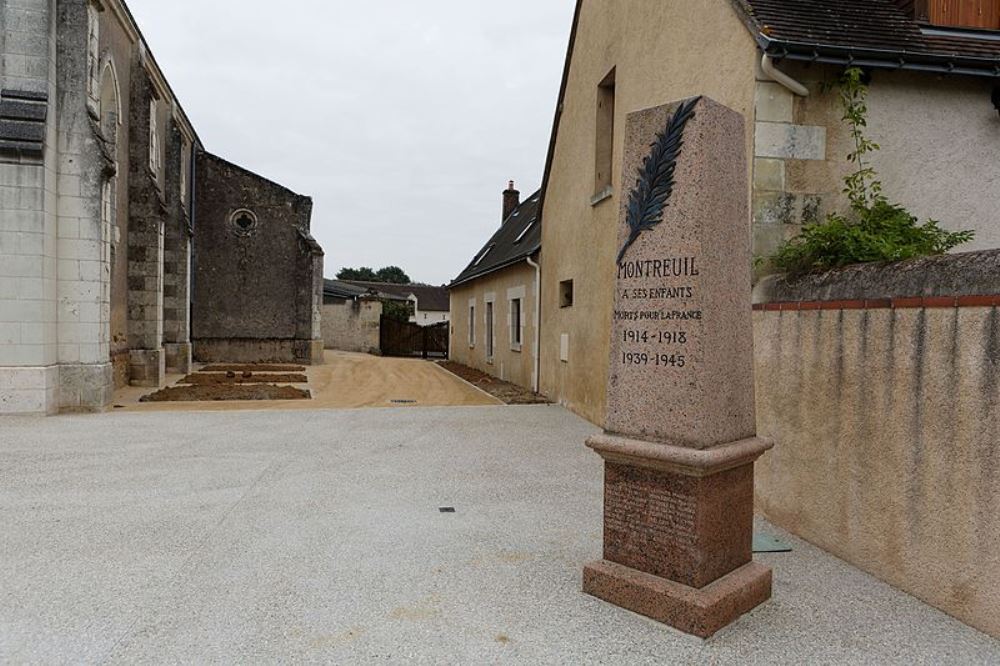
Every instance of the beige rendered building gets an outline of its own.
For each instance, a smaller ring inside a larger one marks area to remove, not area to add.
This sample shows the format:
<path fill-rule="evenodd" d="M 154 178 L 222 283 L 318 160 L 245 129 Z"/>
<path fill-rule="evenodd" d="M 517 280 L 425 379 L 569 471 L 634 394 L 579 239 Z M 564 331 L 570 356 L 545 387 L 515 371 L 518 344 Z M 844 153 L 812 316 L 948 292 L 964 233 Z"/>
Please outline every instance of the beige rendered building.
<path fill-rule="evenodd" d="M 696 95 L 706 95 L 747 117 L 746 146 L 753 159 L 750 198 L 755 256 L 765 257 L 806 223 L 818 221 L 847 204 L 841 190 L 851 144 L 836 91 L 827 89 L 849 63 L 862 67 L 870 74 L 869 131 L 882 146 L 874 161 L 891 199 L 905 203 L 918 217 L 938 219 L 946 229 L 975 229 L 977 239 L 963 251 L 1000 247 L 1000 225 L 995 224 L 995 199 L 986 183 L 1000 184 L 1000 122 L 997 112 L 1000 45 L 996 33 L 940 25 L 953 19 L 937 10 L 937 4 L 887 0 L 804 3 L 787 0 L 579 0 L 577 8 L 542 189 L 541 219 L 540 392 L 600 425 L 604 422 L 616 236 L 619 211 L 629 184 L 621 181 L 625 118 L 631 112 Z"/>
<path fill-rule="evenodd" d="M 536 391 L 538 386 L 538 307 L 540 225 L 537 214 L 540 200 L 537 192 L 522 203 L 512 181 L 504 196 L 502 225 L 450 286 L 451 320 L 450 359 Z"/>

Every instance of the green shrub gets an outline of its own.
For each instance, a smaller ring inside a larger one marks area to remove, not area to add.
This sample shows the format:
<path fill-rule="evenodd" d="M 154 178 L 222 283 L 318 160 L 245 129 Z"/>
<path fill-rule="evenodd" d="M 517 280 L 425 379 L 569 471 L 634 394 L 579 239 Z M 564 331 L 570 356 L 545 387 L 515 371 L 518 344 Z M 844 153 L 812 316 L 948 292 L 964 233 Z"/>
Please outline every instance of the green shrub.
<path fill-rule="evenodd" d="M 844 110 L 843 119 L 850 128 L 856 147 L 847 159 L 857 167 L 845 180 L 845 191 L 851 204 L 849 214 L 831 213 L 823 223 L 805 225 L 799 235 L 783 244 L 769 262 L 776 269 L 794 276 L 859 263 L 897 261 L 921 256 L 941 254 L 973 239 L 974 231 L 951 232 L 941 228 L 936 220 L 928 220 L 923 224 L 903 206 L 889 202 L 882 192 L 882 184 L 865 159 L 868 154 L 880 149 L 879 145 L 865 137 L 864 131 L 867 126 L 867 88 L 863 83 L 861 69 L 849 68 L 837 85 Z"/>

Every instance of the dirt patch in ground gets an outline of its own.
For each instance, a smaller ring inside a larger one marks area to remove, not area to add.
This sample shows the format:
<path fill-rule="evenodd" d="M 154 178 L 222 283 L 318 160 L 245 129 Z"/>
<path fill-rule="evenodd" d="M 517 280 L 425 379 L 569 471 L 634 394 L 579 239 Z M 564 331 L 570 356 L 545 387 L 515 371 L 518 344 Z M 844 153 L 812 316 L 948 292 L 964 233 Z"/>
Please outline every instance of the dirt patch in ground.
<path fill-rule="evenodd" d="M 201 372 L 234 372 L 238 373 L 247 372 L 302 372 L 307 369 L 303 366 L 299 365 L 285 364 L 221 364 L 217 365 L 210 365 L 201 369 Z"/>
<path fill-rule="evenodd" d="M 308 383 L 307 375 L 300 374 L 274 374 L 246 372 L 238 373 L 231 372 L 227 373 L 196 373 L 187 376 L 177 382 L 179 384 L 202 385 L 237 384 L 283 384 Z"/>
<path fill-rule="evenodd" d="M 186 402 L 231 401 L 286 400 L 306 400 L 311 399 L 310 391 L 288 386 L 280 386 L 264 384 L 216 384 L 214 385 L 196 385 L 168 387 L 140 398 L 140 402 Z"/>
<path fill-rule="evenodd" d="M 443 361 L 438 364 L 443 368 L 483 390 L 507 404 L 512 405 L 546 404 L 550 402 L 547 398 L 530 390 L 494 377 L 473 368 L 451 361 Z"/>

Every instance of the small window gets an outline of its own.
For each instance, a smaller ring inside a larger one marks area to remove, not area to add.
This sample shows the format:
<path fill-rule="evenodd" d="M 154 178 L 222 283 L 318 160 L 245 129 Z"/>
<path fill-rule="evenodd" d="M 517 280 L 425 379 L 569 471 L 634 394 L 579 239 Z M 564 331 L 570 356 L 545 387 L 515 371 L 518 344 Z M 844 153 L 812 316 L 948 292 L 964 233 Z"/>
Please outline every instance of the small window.
<path fill-rule="evenodd" d="M 495 244 L 491 244 L 486 248 L 478 255 L 473 264 L 474 266 L 478 266 L 489 254 L 495 246 Z"/>
<path fill-rule="evenodd" d="M 510 310 L 509 314 L 510 334 L 511 348 L 515 351 L 520 351 L 522 346 L 522 299 L 516 298 L 510 300 Z"/>
<path fill-rule="evenodd" d="M 486 357 L 487 363 L 492 363 L 494 356 L 494 326 L 495 322 L 494 315 L 494 302 L 488 301 L 486 304 L 486 328 L 485 333 Z"/>
<path fill-rule="evenodd" d="M 595 199 L 610 191 L 612 184 L 613 157 L 615 122 L 615 82 L 616 70 L 612 68 L 611 72 L 598 84 L 597 97 L 596 134 L 595 175 Z"/>
<path fill-rule="evenodd" d="M 155 98 L 150 100 L 149 111 L 149 168 L 158 180 L 159 174 L 161 159 L 158 124 L 158 108 L 157 101 Z"/>
<path fill-rule="evenodd" d="M 567 280 L 559 282 L 559 299 L 560 307 L 563 308 L 572 307 L 574 299 L 574 284 L 573 280 Z"/>
<path fill-rule="evenodd" d="M 537 218 L 533 218 L 525 228 L 520 233 L 516 238 L 514 242 L 516 244 L 520 243 L 525 237 L 533 228 L 537 222 Z"/>
<path fill-rule="evenodd" d="M 191 164 L 191 147 L 185 140 L 182 147 L 181 161 L 180 184 L 180 195 L 182 204 L 188 204 L 188 182 L 190 174 Z"/>
<path fill-rule="evenodd" d="M 99 35 L 100 23 L 98 6 L 89 2 L 87 8 L 88 32 L 87 71 L 88 75 L 87 86 L 88 95 L 92 101 L 97 102 L 100 86 L 99 61 L 99 46 L 100 42 Z"/>
<path fill-rule="evenodd" d="M 245 209 L 234 211 L 230 217 L 230 222 L 232 231 L 237 237 L 246 238 L 252 236 L 256 233 L 258 225 L 258 218 L 252 211 Z"/>
<path fill-rule="evenodd" d="M 468 340 L 470 348 L 474 348 L 476 339 L 476 307 L 473 305 L 469 305 L 469 315 L 468 328 L 469 336 Z"/>

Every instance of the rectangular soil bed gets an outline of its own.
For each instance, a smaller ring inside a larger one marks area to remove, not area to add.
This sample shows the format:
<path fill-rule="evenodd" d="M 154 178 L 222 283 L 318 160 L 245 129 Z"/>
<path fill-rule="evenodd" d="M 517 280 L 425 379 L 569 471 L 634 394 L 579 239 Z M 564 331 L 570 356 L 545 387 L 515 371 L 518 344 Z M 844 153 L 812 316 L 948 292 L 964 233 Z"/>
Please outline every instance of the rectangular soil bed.
<path fill-rule="evenodd" d="M 511 405 L 546 404 L 550 402 L 547 398 L 528 389 L 499 379 L 475 369 L 452 361 L 445 361 L 438 364 L 443 368 L 481 389 L 505 403 Z"/>
<path fill-rule="evenodd" d="M 220 385 L 197 385 L 168 387 L 141 398 L 139 402 L 196 402 L 219 401 L 311 400 L 310 391 L 288 386 L 279 386 L 263 384 L 222 384 Z"/>
<path fill-rule="evenodd" d="M 240 373 L 231 372 L 227 373 L 193 373 L 176 382 L 180 384 L 201 385 L 266 384 L 285 384 L 308 383 L 307 375 L 300 374 L 260 374 L 252 372 L 246 372 Z"/>
<path fill-rule="evenodd" d="M 239 373 L 246 372 L 303 372 L 306 368 L 300 365 L 286 364 L 217 364 L 204 367 L 199 371 L 204 372 L 235 372 Z"/>

